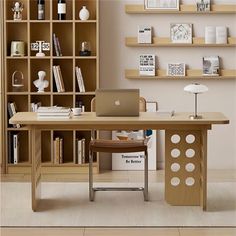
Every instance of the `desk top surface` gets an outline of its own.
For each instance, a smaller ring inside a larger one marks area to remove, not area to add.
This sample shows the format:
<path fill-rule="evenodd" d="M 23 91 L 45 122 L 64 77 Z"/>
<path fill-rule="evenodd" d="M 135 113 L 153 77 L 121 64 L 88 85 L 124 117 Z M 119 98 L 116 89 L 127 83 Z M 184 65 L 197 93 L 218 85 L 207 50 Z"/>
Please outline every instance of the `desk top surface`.
<path fill-rule="evenodd" d="M 80 116 L 68 118 L 57 118 L 53 117 L 47 118 L 38 118 L 37 113 L 31 112 L 17 112 L 9 121 L 10 125 L 11 124 L 38 125 L 71 125 L 75 124 L 80 125 L 112 125 L 119 124 L 117 125 L 127 124 L 139 124 L 146 125 L 155 124 L 178 125 L 182 124 L 191 125 L 200 125 L 223 124 L 229 124 L 229 119 L 225 117 L 222 113 L 218 112 L 210 112 L 200 113 L 203 117 L 202 119 L 194 120 L 189 119 L 190 113 L 183 112 L 175 113 L 175 115 L 171 117 L 168 115 L 158 114 L 154 112 L 142 112 L 139 117 L 97 117 L 95 113 L 91 112 L 85 112 Z"/>

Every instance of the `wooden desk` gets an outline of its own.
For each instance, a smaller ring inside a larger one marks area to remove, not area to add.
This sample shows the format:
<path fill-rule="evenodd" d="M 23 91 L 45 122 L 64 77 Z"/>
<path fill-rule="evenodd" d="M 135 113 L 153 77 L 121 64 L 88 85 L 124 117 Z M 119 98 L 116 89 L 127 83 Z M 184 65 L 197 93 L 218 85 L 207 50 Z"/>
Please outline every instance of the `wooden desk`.
<path fill-rule="evenodd" d="M 96 117 L 95 113 L 85 113 L 79 117 L 74 117 L 70 119 L 46 118 L 37 118 L 37 113 L 27 112 L 19 112 L 11 118 L 9 122 L 13 125 L 17 123 L 28 126 L 30 132 L 32 163 L 32 207 L 33 211 L 37 211 L 37 204 L 40 199 L 41 181 L 41 131 L 46 129 L 61 130 L 69 130 L 73 129 L 84 130 L 135 130 L 142 129 L 165 130 L 165 199 L 169 204 L 185 206 L 192 205 L 201 205 L 204 211 L 207 207 L 207 132 L 211 129 L 213 124 L 228 124 L 229 120 L 221 113 L 202 113 L 203 119 L 199 120 L 189 120 L 189 113 L 177 113 L 172 117 L 165 117 L 152 113 L 141 113 L 139 117 Z M 192 135 L 193 140 L 187 139 L 188 135 Z M 186 169 L 189 162 L 191 169 Z"/>

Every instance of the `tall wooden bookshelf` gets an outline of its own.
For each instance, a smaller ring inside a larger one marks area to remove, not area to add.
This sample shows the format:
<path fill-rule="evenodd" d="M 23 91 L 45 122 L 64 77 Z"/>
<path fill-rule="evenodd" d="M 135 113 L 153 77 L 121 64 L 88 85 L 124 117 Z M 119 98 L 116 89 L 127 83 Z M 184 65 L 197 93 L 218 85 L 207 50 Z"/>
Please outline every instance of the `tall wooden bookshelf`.
<path fill-rule="evenodd" d="M 2 78 L 4 85 L 4 133 L 5 135 L 3 168 L 5 173 L 29 173 L 31 165 L 31 158 L 29 154 L 29 132 L 27 127 L 13 128 L 8 124 L 7 102 L 15 102 L 18 111 L 31 111 L 31 103 L 41 102 L 43 106 L 50 106 L 55 105 L 73 107 L 80 101 L 84 104 L 86 111 L 90 111 L 90 101 L 95 95 L 95 91 L 99 86 L 99 0 L 66 0 L 67 7 L 66 20 L 61 21 L 57 19 L 57 0 L 45 0 L 45 20 L 37 20 L 37 1 L 33 0 L 20 0 L 24 3 L 23 18 L 21 21 L 14 21 L 11 6 L 14 0 L 4 0 L 4 77 Z M 56 130 L 47 130 L 42 132 L 42 161 L 43 165 L 42 170 L 43 173 L 84 173 L 88 171 L 88 164 L 79 165 L 74 163 L 76 156 L 76 138 L 86 138 L 86 162 L 88 162 L 88 146 L 91 135 L 91 131 L 69 130 L 64 131 Z M 18 132 L 20 140 L 19 164 L 12 164 L 8 163 L 8 135 L 12 132 Z M 63 164 L 54 164 L 53 159 L 53 141 L 56 136 L 62 137 L 64 141 L 64 157 Z M 23 57 L 10 57 L 10 42 L 15 40 L 23 40 L 26 44 L 26 55 Z M 45 52 L 46 56 L 40 58 L 35 56 L 37 52 L 30 50 L 30 44 L 38 40 L 43 40 L 50 43 L 50 51 Z M 52 65 L 60 65 L 65 86 L 65 92 L 61 93 L 57 92 L 53 76 Z M 32 82 L 38 78 L 37 73 L 40 69 L 46 71 L 46 78 L 49 82 L 49 86 L 44 93 L 39 93 Z M 12 90 L 12 73 L 17 70 L 23 71 L 24 77 L 24 91 L 16 92 Z M 75 71 L 76 66 L 80 67 L 83 75 L 86 91 L 85 93 L 79 92 Z M 93 55 L 85 57 L 79 56 L 80 44 L 84 41 L 90 41 L 92 54 Z M 59 39 L 63 56 L 57 58 L 53 45 L 53 33 L 55 33 Z M 90 18 L 86 21 L 79 20 L 79 12 L 82 6 L 86 6 L 90 13 Z M 94 171 L 99 172 L 99 157 L 94 162 Z"/>

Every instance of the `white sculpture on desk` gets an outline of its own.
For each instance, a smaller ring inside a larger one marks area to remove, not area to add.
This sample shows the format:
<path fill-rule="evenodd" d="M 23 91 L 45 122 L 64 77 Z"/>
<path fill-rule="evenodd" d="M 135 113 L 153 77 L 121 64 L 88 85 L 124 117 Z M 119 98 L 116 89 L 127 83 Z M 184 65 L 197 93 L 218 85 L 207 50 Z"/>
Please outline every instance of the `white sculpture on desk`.
<path fill-rule="evenodd" d="M 39 79 L 38 79 L 33 82 L 36 87 L 38 88 L 38 92 L 41 93 L 45 91 L 43 90 L 49 86 L 49 82 L 46 80 L 43 79 L 46 77 L 46 72 L 44 71 L 39 71 L 38 74 Z"/>

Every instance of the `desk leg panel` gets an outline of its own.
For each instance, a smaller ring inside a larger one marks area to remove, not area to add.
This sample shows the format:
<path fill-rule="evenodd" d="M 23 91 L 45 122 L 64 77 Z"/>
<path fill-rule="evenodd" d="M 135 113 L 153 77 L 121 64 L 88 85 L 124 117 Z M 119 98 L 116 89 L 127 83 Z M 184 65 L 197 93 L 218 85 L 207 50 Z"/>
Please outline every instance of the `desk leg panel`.
<path fill-rule="evenodd" d="M 32 202 L 32 210 L 35 211 L 37 210 L 37 206 L 39 201 L 41 197 L 41 132 L 40 130 L 32 129 L 31 131 L 30 129 L 31 151 L 32 165 L 31 178 L 31 182 Z"/>
<path fill-rule="evenodd" d="M 201 142 L 201 191 L 200 189 L 201 193 L 200 195 L 201 199 L 201 205 L 204 211 L 208 210 L 207 209 L 207 132 L 208 132 L 205 128 L 203 131 L 202 129 Z"/>
<path fill-rule="evenodd" d="M 168 203 L 172 205 L 181 206 L 200 206 L 200 189 L 201 177 L 200 173 L 201 153 L 201 131 L 195 130 L 166 130 L 165 137 L 165 198 Z"/>

